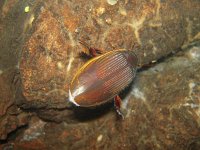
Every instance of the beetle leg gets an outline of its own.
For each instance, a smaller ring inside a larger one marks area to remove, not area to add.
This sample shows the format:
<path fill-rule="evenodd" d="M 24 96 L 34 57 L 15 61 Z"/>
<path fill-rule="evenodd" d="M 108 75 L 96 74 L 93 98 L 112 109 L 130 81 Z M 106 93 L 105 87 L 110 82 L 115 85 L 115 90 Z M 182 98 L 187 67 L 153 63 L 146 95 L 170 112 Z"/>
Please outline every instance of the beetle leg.
<path fill-rule="evenodd" d="M 91 55 L 90 55 L 83 51 L 82 50 L 79 54 L 82 58 L 87 59 L 87 60 L 92 58 Z"/>
<path fill-rule="evenodd" d="M 79 43 L 83 45 L 89 50 L 89 54 L 91 57 L 95 57 L 99 54 L 102 54 L 102 51 L 99 49 L 94 48 L 89 46 L 86 42 L 79 40 Z"/>
<path fill-rule="evenodd" d="M 94 48 L 90 47 L 89 50 L 89 52 L 92 57 L 96 57 L 98 54 L 102 54 L 101 50 Z"/>
<path fill-rule="evenodd" d="M 122 104 L 121 98 L 117 95 L 116 97 L 115 95 L 114 101 L 117 113 L 124 119 L 124 116 L 121 110 L 121 102 Z"/>

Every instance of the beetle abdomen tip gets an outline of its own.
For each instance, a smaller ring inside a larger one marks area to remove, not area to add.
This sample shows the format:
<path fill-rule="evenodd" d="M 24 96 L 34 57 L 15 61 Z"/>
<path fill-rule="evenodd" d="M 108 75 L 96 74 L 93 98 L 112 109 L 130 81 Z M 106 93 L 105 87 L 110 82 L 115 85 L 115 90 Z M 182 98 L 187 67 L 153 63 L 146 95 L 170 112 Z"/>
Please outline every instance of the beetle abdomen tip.
<path fill-rule="evenodd" d="M 69 101 L 76 105 L 77 106 L 81 106 L 79 104 L 75 102 L 75 99 L 72 95 L 70 89 L 69 90 Z"/>

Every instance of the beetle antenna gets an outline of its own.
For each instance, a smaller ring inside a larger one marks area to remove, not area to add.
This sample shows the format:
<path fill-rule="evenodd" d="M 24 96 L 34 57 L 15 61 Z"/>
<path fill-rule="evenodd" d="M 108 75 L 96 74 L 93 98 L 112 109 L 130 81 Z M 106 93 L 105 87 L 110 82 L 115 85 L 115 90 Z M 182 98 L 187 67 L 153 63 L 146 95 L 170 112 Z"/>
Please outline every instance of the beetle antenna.
<path fill-rule="evenodd" d="M 92 48 L 85 42 L 81 40 L 79 40 L 79 43 L 86 47 L 88 49 Z"/>

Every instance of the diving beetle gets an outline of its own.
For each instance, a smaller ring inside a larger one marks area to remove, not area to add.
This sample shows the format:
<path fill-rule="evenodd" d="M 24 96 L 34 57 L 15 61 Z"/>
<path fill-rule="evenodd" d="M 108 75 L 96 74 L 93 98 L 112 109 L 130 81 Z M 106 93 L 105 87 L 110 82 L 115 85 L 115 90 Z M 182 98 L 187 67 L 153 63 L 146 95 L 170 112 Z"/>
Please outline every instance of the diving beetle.
<path fill-rule="evenodd" d="M 87 47 L 89 51 L 90 57 L 94 57 L 83 65 L 77 72 L 74 77 L 69 87 L 69 101 L 70 101 L 77 106 L 86 107 L 97 106 L 107 102 L 114 99 L 116 109 L 119 114 L 123 117 L 120 108 L 121 103 L 121 99 L 118 95 L 121 91 L 131 84 L 135 76 L 138 63 L 137 55 L 133 52 L 128 50 L 115 50 L 107 52 L 103 54 L 100 50 L 93 48 L 89 47 L 85 42 L 80 41 L 80 43 Z M 99 57 L 98 54 L 102 54 Z"/>

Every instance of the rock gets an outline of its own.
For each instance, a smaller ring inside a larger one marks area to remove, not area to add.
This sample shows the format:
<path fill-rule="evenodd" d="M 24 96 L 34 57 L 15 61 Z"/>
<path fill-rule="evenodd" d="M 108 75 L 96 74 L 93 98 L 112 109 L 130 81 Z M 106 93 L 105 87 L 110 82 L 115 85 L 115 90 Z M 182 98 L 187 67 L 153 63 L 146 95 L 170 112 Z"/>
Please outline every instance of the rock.
<path fill-rule="evenodd" d="M 199 136 L 200 132 L 199 123 L 200 118 L 199 111 L 200 106 L 199 102 L 200 98 L 200 47 L 194 47 L 173 57 L 168 58 L 161 62 L 145 70 L 140 71 L 133 85 L 129 94 L 124 98 L 124 102 L 127 102 L 127 110 L 128 112 L 124 120 L 116 118 L 116 113 L 114 110 L 107 112 L 99 117 L 90 118 L 91 112 L 84 116 L 82 115 L 77 123 L 69 123 L 63 122 L 58 124 L 53 122 L 44 122 L 34 117 L 31 119 L 29 128 L 28 128 L 16 138 L 14 142 L 10 142 L 2 146 L 7 147 L 11 146 L 15 149 L 70 149 L 68 150 L 81 149 L 87 150 L 92 149 L 120 149 L 124 150 L 131 149 L 194 149 L 199 149 Z"/>
<path fill-rule="evenodd" d="M 24 112 L 21 111 L 15 104 L 15 90 L 16 90 L 14 85 L 16 82 L 16 80 L 15 79 L 17 71 L 13 69 L 9 69 L 0 75 L 0 117 L 0 127 L 1 125 L 0 132 L 0 141 L 8 139 L 7 138 L 8 134 L 9 134 L 14 131 L 18 128 L 24 126 L 28 124 L 28 114 Z"/>
<path fill-rule="evenodd" d="M 26 109 L 28 108 L 41 109 L 39 116 L 49 116 L 42 113 L 51 114 L 47 111 L 65 110 L 65 115 L 62 117 L 62 111 L 55 116 L 56 120 L 61 120 L 67 116 L 71 117 L 71 112 L 66 110 L 68 107 L 68 88 L 73 76 L 80 67 L 85 61 L 78 54 L 85 48 L 77 42 L 80 39 L 92 46 L 101 49 L 105 52 L 110 50 L 121 49 L 133 50 L 138 55 L 140 62 L 140 66 L 156 61 L 176 51 L 194 41 L 199 39 L 199 29 L 200 29 L 198 16 L 200 15 L 198 9 L 200 5 L 197 1 L 188 2 L 184 1 L 180 2 L 168 1 L 159 1 L 149 2 L 144 0 L 142 1 L 130 1 L 124 2 L 118 1 L 114 6 L 106 2 L 102 4 L 98 2 L 91 1 L 90 3 L 79 1 L 68 2 L 64 1 L 56 2 L 44 2 L 44 4 L 36 3 L 29 15 L 35 19 L 31 22 L 32 28 L 30 34 L 24 44 L 20 61 L 20 70 L 22 81 L 22 85 L 21 90 L 18 95 L 22 94 L 25 99 L 19 98 L 16 99 L 18 105 Z M 111 17 L 109 24 L 105 21 Z M 34 8 L 37 8 L 37 16 Z M 54 118 L 49 117 L 50 121 Z M 48 117 L 43 118 L 48 120 Z"/>
<path fill-rule="evenodd" d="M 20 1 L 4 1 L 0 2 L 0 48 L 0 127 L 0 149 L 127 149 L 199 149 L 199 129 L 200 67 L 200 41 L 200 18 L 200 1 L 182 1 L 149 1 L 145 0 L 137 1 L 133 0 L 127 1 L 91 1 L 87 2 L 78 0 L 74 1 L 49 1 Z M 82 51 L 88 50 L 78 43 L 80 39 L 93 47 L 101 49 L 105 52 L 118 49 L 126 49 L 134 51 L 140 60 L 140 68 L 132 86 L 122 92 L 123 102 L 123 108 L 127 113 L 124 120 L 118 118 L 112 102 L 96 108 L 87 109 L 71 106 L 68 102 L 68 87 L 75 73 L 87 61 L 78 55 Z M 26 6 L 30 7 L 28 12 L 23 12 Z M 19 74 L 15 77 L 16 67 Z M 34 117 L 29 118 L 29 114 Z"/>

